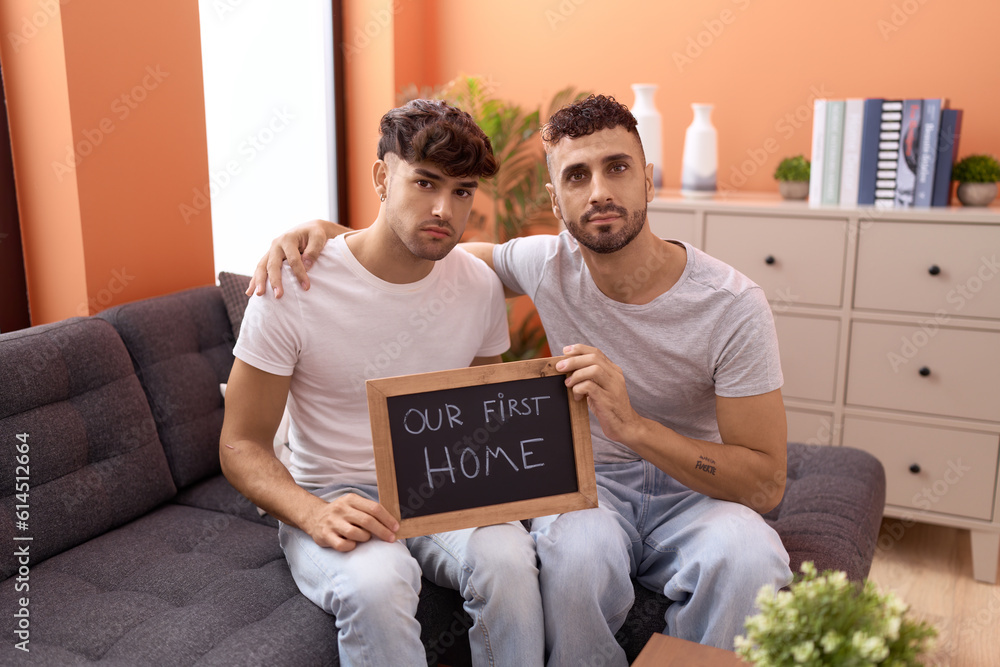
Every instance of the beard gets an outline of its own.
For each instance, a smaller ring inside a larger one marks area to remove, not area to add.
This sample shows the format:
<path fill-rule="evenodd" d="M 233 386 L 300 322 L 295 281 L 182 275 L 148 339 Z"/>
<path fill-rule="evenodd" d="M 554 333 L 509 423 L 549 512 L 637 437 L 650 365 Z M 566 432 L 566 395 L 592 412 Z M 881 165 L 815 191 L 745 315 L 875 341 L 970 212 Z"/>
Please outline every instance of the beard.
<path fill-rule="evenodd" d="M 626 208 L 613 204 L 608 204 L 601 206 L 595 206 L 583 214 L 578 221 L 566 222 L 566 227 L 572 237 L 582 246 L 598 254 L 609 254 L 620 250 L 628 245 L 641 231 L 647 217 L 647 206 L 629 213 Z M 620 216 L 624 222 L 618 231 L 611 231 L 611 224 L 606 224 L 587 225 L 588 221 L 597 215 L 605 213 L 615 213 Z"/>

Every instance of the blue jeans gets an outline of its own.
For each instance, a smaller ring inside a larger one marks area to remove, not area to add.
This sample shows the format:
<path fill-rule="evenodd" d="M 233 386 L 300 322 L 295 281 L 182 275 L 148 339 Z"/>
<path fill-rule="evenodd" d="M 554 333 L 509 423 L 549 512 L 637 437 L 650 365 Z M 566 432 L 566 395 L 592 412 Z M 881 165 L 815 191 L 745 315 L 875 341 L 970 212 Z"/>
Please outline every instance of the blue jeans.
<path fill-rule="evenodd" d="M 663 593 L 671 602 L 665 616 L 665 634 L 732 650 L 734 637 L 743 631 L 745 617 L 753 614 L 756 594 L 765 583 L 780 589 L 792 580 L 787 553 L 776 533 L 757 512 L 737 503 L 713 499 L 687 489 L 650 463 L 641 461 L 596 465 L 599 508 L 534 519 L 531 526 L 540 564 L 539 578 L 545 609 L 546 653 L 549 665 L 627 665 L 625 656 L 614 637 L 632 606 L 635 594 L 629 577 L 636 577 L 644 587 Z"/>
<path fill-rule="evenodd" d="M 464 607 L 473 622 L 468 634 L 475 665 L 542 665 L 544 648 L 542 610 L 534 542 L 519 522 L 425 536 L 390 543 L 374 538 L 345 553 L 319 546 L 303 531 L 281 523 L 278 536 L 293 576 L 302 594 L 336 618 L 341 663 L 346 666 L 427 665 L 427 656 L 420 639 L 420 626 L 415 617 L 422 574 L 438 585 L 458 590 L 465 599 Z M 367 485 L 331 485 L 314 493 L 326 501 L 349 491 L 377 501 L 377 489 Z"/>

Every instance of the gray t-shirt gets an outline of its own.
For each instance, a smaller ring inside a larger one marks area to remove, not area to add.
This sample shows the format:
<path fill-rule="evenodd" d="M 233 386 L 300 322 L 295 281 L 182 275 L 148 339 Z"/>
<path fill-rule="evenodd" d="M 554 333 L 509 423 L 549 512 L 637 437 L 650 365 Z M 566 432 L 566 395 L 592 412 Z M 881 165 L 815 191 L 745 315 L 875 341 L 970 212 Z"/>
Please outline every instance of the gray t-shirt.
<path fill-rule="evenodd" d="M 497 274 L 508 287 L 531 297 L 539 313 L 553 354 L 559 355 L 564 345 L 580 343 L 597 347 L 624 372 L 632 407 L 641 415 L 656 421 L 686 436 L 721 443 L 715 411 L 715 396 L 740 397 L 762 394 L 780 388 L 783 381 L 772 313 L 761 288 L 730 266 L 683 242 L 688 258 L 682 276 L 672 288 L 645 305 L 623 304 L 607 297 L 595 285 L 576 242 L 566 231 L 558 235 L 540 235 L 514 239 L 494 249 L 493 258 Z M 605 437 L 596 419 L 590 415 L 595 462 L 631 461 L 640 458 L 631 449 Z M 640 281 L 658 266 L 638 267 L 622 280 Z"/>

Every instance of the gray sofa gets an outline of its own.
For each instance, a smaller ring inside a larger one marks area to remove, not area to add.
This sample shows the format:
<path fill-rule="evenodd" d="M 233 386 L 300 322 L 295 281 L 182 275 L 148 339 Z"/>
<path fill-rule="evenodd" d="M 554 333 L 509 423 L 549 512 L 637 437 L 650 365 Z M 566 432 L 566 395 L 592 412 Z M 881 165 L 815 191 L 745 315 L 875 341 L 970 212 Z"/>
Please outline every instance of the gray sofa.
<path fill-rule="evenodd" d="M 0 557 L 3 663 L 82 665 L 97 661 L 125 665 L 338 665 L 334 620 L 298 593 L 280 549 L 274 520 L 260 515 L 220 474 L 217 447 L 224 412 L 218 384 L 227 380 L 233 359 L 233 328 L 219 287 L 209 286 L 118 306 L 93 317 L 71 319 L 0 336 L 0 527 L 6 543 Z M 884 473 L 878 461 L 861 451 L 791 444 L 788 481 L 784 502 L 765 517 L 778 530 L 795 566 L 810 559 L 820 568 L 844 569 L 854 581 L 866 577 L 874 551 L 884 500 Z M 419 611 L 429 663 L 468 664 L 467 618 L 457 594 L 424 582 Z M 635 604 L 618 639 L 633 658 L 653 633 L 662 630 L 666 599 L 638 586 Z"/>

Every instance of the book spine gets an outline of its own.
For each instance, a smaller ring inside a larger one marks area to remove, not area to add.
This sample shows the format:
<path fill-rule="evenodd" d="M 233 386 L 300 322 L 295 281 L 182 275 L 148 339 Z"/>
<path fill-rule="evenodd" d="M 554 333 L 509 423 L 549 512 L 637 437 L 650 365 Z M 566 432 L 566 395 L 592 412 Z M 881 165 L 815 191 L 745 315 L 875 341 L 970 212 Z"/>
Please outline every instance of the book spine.
<path fill-rule="evenodd" d="M 914 196 L 914 208 L 929 208 L 931 204 L 934 183 L 935 165 L 937 154 L 941 112 L 946 100 L 938 98 L 924 99 L 921 122 L 920 146 L 916 177 L 916 184 Z"/>
<path fill-rule="evenodd" d="M 939 131 L 938 150 L 934 174 L 934 181 L 931 206 L 948 206 L 951 202 L 951 173 L 954 162 L 957 155 L 963 114 L 962 110 L 943 109 L 941 115 L 941 122 Z"/>
<path fill-rule="evenodd" d="M 840 170 L 842 158 L 844 131 L 845 100 L 832 100 L 828 102 L 825 143 L 825 155 L 824 160 L 821 203 L 825 205 L 835 205 L 839 204 L 840 184 Z"/>
<path fill-rule="evenodd" d="M 815 99 L 814 104 L 812 145 L 811 154 L 809 200 L 809 205 L 820 205 L 822 197 L 822 183 L 827 100 L 823 99 Z"/>
<path fill-rule="evenodd" d="M 898 144 L 899 135 L 902 124 L 902 101 L 896 100 L 883 101 L 879 127 L 879 138 L 876 145 L 877 165 L 879 170 L 886 172 L 885 177 L 875 180 L 874 205 L 879 208 L 892 208 L 894 204 L 899 151 Z"/>
<path fill-rule="evenodd" d="M 845 106 L 844 131 L 844 138 L 840 179 L 839 203 L 843 206 L 855 206 L 858 202 L 862 138 L 863 132 L 864 110 L 864 99 L 848 99 Z"/>
<path fill-rule="evenodd" d="M 865 99 L 864 108 L 863 133 L 861 147 L 861 153 L 859 169 L 858 204 L 868 206 L 873 205 L 875 196 L 875 175 L 878 159 L 878 144 L 883 100 L 879 98 Z"/>
<path fill-rule="evenodd" d="M 913 208 L 916 182 L 917 165 L 919 158 L 922 104 L 922 100 L 906 100 L 903 105 L 901 134 L 896 181 L 895 208 Z"/>

